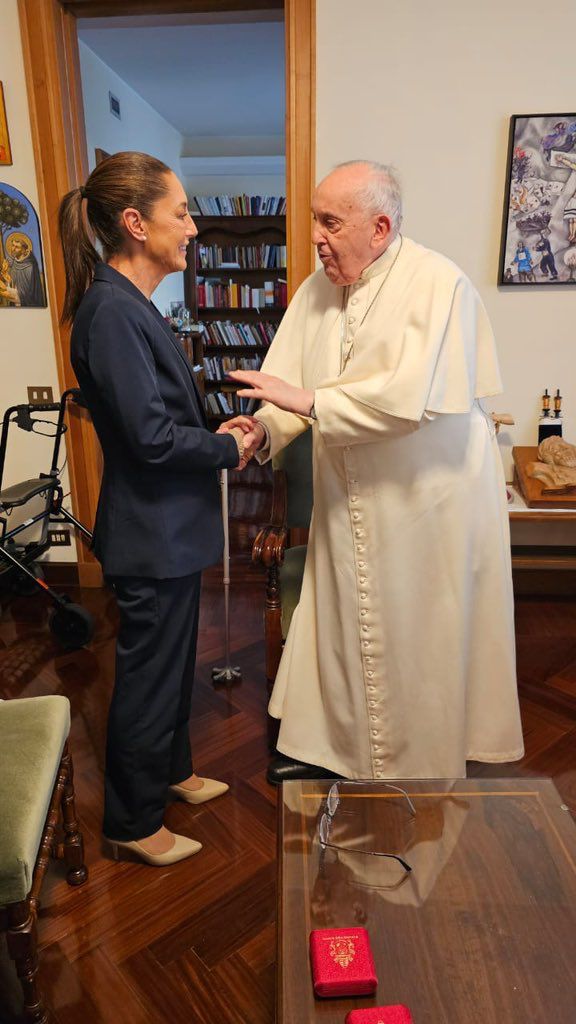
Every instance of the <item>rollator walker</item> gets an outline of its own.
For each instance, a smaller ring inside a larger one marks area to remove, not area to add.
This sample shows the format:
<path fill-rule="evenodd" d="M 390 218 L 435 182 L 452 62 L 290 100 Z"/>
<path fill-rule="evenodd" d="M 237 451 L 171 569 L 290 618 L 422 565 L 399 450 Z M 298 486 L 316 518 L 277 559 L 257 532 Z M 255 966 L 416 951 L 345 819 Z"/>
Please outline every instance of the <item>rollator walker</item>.
<path fill-rule="evenodd" d="M 63 506 L 64 495 L 58 465 L 61 438 L 68 428 L 65 422 L 68 399 L 84 407 L 80 389 L 68 389 L 63 393 L 59 403 L 14 405 L 5 411 L 0 439 L 0 586 L 9 588 L 18 593 L 28 595 L 40 590 L 51 600 L 53 607 L 49 619 L 49 628 L 64 649 L 71 650 L 83 647 L 91 640 L 94 629 L 93 617 L 85 608 L 72 602 L 68 595 L 57 593 L 44 580 L 41 566 L 35 562 L 50 546 L 49 524 L 70 524 L 88 540 L 92 539 L 92 533 Z M 12 423 L 23 430 L 55 438 L 50 471 L 2 489 L 9 432 Z M 55 427 L 54 435 L 35 429 L 36 423 Z M 40 414 L 47 413 L 59 413 L 56 421 L 42 419 Z M 28 516 L 26 506 L 31 506 Z"/>

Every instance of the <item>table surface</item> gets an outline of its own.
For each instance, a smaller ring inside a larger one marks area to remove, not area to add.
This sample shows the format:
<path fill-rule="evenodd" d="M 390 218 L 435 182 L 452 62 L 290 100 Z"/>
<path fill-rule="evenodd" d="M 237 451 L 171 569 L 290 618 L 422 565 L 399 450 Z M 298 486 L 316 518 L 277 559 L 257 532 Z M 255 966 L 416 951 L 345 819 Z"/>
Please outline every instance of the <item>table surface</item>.
<path fill-rule="evenodd" d="M 526 503 L 520 491 L 516 485 L 512 483 L 506 483 L 507 490 L 511 492 L 513 496 L 513 500 L 508 503 L 509 518 L 512 520 L 526 521 L 530 520 L 559 521 L 572 521 L 576 520 L 576 508 L 571 509 L 564 506 L 540 508 L 530 508 Z"/>
<path fill-rule="evenodd" d="M 576 826 L 551 781 L 524 779 L 394 781 L 410 794 L 417 814 L 413 815 L 404 796 L 382 784 L 339 784 L 340 800 L 332 821 L 330 841 L 346 849 L 320 849 L 317 827 L 331 783 L 325 781 L 284 783 L 280 803 L 280 853 L 278 981 L 278 1024 L 343 1023 L 349 1009 L 400 1003 L 410 1006 L 416 1024 L 572 1024 L 576 1021 Z M 307 944 L 311 928 L 367 927 L 380 981 L 374 998 L 317 1000 L 313 996 Z M 356 853 L 354 847 L 401 854 L 413 869 L 406 875 L 395 861 Z"/>

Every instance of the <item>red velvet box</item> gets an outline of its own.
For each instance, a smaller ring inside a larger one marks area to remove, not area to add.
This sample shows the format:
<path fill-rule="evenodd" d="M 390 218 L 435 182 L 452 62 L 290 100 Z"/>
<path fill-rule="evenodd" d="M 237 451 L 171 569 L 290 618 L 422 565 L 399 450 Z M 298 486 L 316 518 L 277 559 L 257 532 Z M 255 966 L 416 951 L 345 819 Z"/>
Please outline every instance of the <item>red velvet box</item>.
<path fill-rule="evenodd" d="M 335 997 L 369 995 L 375 991 L 377 986 L 377 978 L 367 930 L 363 928 L 351 928 L 347 929 L 316 929 L 310 933 L 310 953 L 314 990 L 317 997 Z"/>
<path fill-rule="evenodd" d="M 410 1012 L 406 1006 L 398 1004 L 394 1005 L 364 1009 L 350 1011 L 346 1018 L 345 1024 L 414 1024 L 413 1019 Z"/>

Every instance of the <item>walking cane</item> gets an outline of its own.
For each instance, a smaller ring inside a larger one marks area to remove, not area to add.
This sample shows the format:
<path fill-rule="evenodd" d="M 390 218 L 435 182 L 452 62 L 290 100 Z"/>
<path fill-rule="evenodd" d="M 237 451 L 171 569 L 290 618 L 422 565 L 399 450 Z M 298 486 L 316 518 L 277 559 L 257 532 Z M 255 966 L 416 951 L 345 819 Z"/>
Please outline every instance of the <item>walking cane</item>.
<path fill-rule="evenodd" d="M 241 670 L 239 666 L 230 666 L 230 633 L 229 610 L 230 564 L 229 539 L 228 504 L 228 470 L 224 468 L 221 473 L 222 507 L 224 534 L 223 575 L 224 592 L 225 650 L 225 665 L 221 667 L 213 667 L 212 672 L 213 683 L 230 683 L 242 680 Z"/>

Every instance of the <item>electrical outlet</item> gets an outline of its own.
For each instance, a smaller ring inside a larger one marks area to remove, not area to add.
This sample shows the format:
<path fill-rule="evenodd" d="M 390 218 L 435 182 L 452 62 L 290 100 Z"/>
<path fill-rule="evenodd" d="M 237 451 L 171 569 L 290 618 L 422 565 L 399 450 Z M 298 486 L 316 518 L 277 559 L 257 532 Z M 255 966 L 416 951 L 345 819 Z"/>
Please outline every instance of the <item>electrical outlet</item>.
<path fill-rule="evenodd" d="M 60 529 L 54 528 L 48 530 L 48 539 L 51 547 L 60 546 L 71 546 L 70 534 L 67 529 Z"/>
<path fill-rule="evenodd" d="M 45 404 L 52 404 L 54 400 L 52 387 L 42 386 L 44 387 L 37 386 L 39 387 L 27 387 L 28 399 L 28 403 L 32 405 Z"/>

